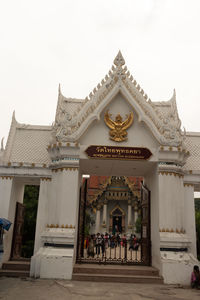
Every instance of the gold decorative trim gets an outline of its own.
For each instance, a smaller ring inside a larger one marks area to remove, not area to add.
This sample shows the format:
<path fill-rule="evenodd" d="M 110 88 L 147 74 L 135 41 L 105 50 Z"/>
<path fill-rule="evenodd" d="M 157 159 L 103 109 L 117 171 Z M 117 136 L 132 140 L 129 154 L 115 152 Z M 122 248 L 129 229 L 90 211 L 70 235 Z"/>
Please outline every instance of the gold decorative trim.
<path fill-rule="evenodd" d="M 175 172 L 169 171 L 159 171 L 159 175 L 168 175 L 166 176 L 171 175 L 169 176 L 174 175 L 176 178 L 176 176 L 180 178 L 183 178 L 185 176 L 183 175 Z"/>
<path fill-rule="evenodd" d="M 184 183 L 184 187 L 194 187 L 194 184 L 188 183 Z"/>
<path fill-rule="evenodd" d="M 68 224 L 64 225 L 63 223 L 62 225 L 56 224 L 47 224 L 46 227 L 49 228 L 62 228 L 63 229 L 64 228 L 75 229 L 75 226 L 71 224 L 70 225 Z"/>
<path fill-rule="evenodd" d="M 11 166 L 11 162 L 8 162 L 7 165 L 10 166 Z"/>
<path fill-rule="evenodd" d="M 165 228 L 167 229 L 163 228 L 158 230 L 160 231 L 159 232 L 175 233 L 180 233 L 185 234 L 186 233 L 185 229 L 181 228 L 180 230 L 176 228 L 177 229 L 170 228 L 172 229 Z"/>
<path fill-rule="evenodd" d="M 52 169 L 52 173 L 53 172 L 57 173 L 58 171 L 62 171 L 61 172 L 65 170 L 68 171 L 68 170 L 71 171 L 75 171 L 79 169 L 79 167 L 62 167 L 60 168 Z"/>
<path fill-rule="evenodd" d="M 50 181 L 53 180 L 49 177 L 43 177 L 42 176 L 41 181 Z"/>
<path fill-rule="evenodd" d="M 3 175 L 5 176 L 0 176 L 0 177 L 2 180 L 7 179 L 5 180 L 9 179 L 11 180 L 12 178 L 13 180 L 13 176 L 7 176 Z"/>

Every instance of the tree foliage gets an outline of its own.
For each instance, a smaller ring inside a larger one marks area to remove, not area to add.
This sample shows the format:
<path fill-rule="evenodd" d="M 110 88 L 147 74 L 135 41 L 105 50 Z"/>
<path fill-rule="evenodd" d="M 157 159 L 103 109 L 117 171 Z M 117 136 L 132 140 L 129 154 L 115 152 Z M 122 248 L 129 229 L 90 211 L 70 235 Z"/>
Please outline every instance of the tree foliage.
<path fill-rule="evenodd" d="M 95 223 L 95 220 L 94 219 L 86 209 L 85 214 L 85 226 L 84 231 L 85 237 L 89 236 L 90 235 L 90 231 L 91 225 L 92 227 Z"/>
<path fill-rule="evenodd" d="M 135 224 L 136 228 L 136 233 L 141 233 L 141 216 L 139 215 L 137 219 Z"/>
<path fill-rule="evenodd" d="M 22 254 L 21 252 L 22 257 L 30 258 L 33 254 L 34 247 L 35 233 L 36 223 L 37 211 L 39 192 L 39 186 L 32 186 L 28 185 L 26 186 L 25 187 L 24 196 L 24 200 L 23 204 L 25 205 L 24 228 L 23 232 L 22 249 Z"/>

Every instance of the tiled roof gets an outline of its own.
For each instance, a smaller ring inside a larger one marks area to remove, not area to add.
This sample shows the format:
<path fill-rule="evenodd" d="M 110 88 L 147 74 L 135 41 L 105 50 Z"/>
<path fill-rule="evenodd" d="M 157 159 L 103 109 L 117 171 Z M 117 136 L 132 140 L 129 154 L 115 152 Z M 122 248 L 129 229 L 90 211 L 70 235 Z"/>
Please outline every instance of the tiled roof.
<path fill-rule="evenodd" d="M 190 153 L 190 157 L 187 160 L 186 164 L 184 166 L 184 170 L 191 170 L 195 171 L 200 170 L 200 134 L 196 133 L 187 133 L 185 143 L 187 151 L 191 152 Z"/>
<path fill-rule="evenodd" d="M 15 136 L 13 141 L 9 159 L 10 162 L 36 163 L 47 164 L 51 161 L 50 160 L 47 150 L 47 145 L 49 144 L 51 137 L 51 127 L 44 129 L 41 125 L 41 129 L 36 127 L 34 130 L 34 126 L 31 126 L 31 129 L 21 128 L 16 128 Z"/>

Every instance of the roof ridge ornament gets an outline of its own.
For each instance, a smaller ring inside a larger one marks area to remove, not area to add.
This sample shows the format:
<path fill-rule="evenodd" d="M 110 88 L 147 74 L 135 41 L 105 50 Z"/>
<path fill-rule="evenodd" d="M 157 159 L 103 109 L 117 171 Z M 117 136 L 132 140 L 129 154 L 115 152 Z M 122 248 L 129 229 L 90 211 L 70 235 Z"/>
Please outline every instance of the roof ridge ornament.
<path fill-rule="evenodd" d="M 114 64 L 118 67 L 123 67 L 121 66 L 125 65 L 125 61 L 120 50 L 119 51 L 117 55 L 114 60 Z"/>
<path fill-rule="evenodd" d="M 61 84 L 59 82 L 58 90 L 58 94 L 61 95 Z"/>
<path fill-rule="evenodd" d="M 0 150 L 2 151 L 6 150 L 4 148 L 4 136 L 1 140 L 1 149 Z"/>

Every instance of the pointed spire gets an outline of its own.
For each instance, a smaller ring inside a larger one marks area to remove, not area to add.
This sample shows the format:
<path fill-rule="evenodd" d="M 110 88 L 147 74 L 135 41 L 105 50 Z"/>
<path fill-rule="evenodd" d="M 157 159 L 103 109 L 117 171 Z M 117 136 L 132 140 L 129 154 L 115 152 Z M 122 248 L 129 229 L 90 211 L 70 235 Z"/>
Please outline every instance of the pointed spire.
<path fill-rule="evenodd" d="M 176 101 L 176 91 L 174 87 L 173 93 L 173 97 L 171 98 L 174 98 Z"/>
<path fill-rule="evenodd" d="M 3 151 L 4 151 L 4 145 L 3 144 L 4 140 L 4 136 L 1 140 L 1 149 L 0 150 Z"/>
<path fill-rule="evenodd" d="M 119 51 L 117 55 L 114 60 L 114 64 L 118 67 L 120 67 L 125 64 L 125 61 L 120 50 Z"/>
<path fill-rule="evenodd" d="M 59 82 L 58 92 L 59 96 L 61 93 L 61 86 Z"/>
<path fill-rule="evenodd" d="M 15 110 L 14 109 L 12 116 L 12 122 L 16 122 L 15 114 Z"/>

